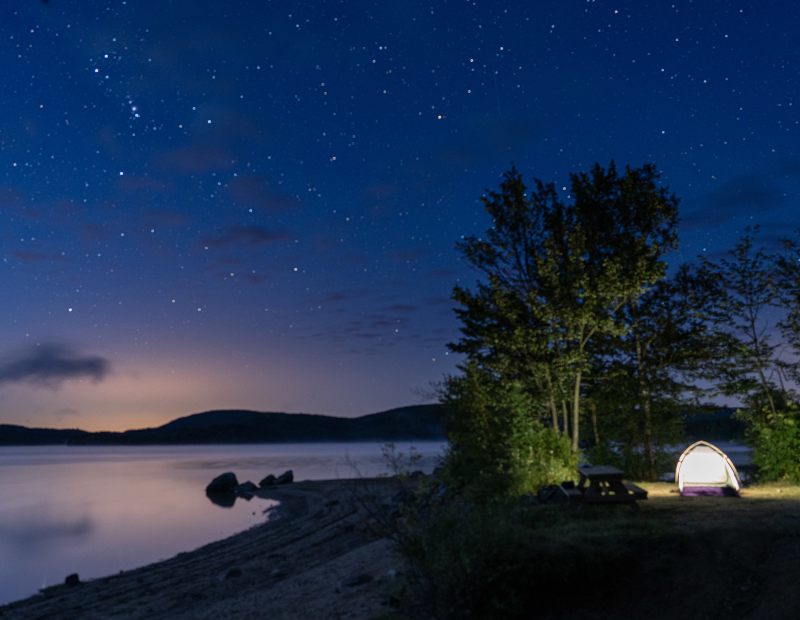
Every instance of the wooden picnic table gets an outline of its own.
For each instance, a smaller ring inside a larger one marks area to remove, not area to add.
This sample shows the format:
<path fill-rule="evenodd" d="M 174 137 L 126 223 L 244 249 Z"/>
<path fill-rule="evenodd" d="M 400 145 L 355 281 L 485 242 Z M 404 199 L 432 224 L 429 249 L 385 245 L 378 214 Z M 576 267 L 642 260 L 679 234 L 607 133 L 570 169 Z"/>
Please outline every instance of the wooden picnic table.
<path fill-rule="evenodd" d="M 578 470 L 580 480 L 576 489 L 581 496 L 581 507 L 590 504 L 629 504 L 634 511 L 638 510 L 637 499 L 647 499 L 647 491 L 630 482 L 623 482 L 623 472 L 613 467 L 607 466 L 582 467 Z"/>

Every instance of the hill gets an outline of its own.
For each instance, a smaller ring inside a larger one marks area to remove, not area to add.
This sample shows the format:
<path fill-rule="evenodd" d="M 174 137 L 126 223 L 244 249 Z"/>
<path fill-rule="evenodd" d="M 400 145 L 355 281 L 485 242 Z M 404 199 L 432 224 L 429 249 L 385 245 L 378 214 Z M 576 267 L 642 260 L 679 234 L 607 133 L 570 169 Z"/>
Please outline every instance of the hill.
<path fill-rule="evenodd" d="M 16 425 L 0 424 L 0 446 L 64 445 L 73 437 L 84 434 L 89 434 L 85 431 L 76 429 L 63 430 L 59 429 L 31 428 Z"/>
<path fill-rule="evenodd" d="M 354 418 L 341 418 L 332 416 L 239 410 L 221 410 L 204 412 L 176 419 L 160 427 L 120 432 L 104 432 L 75 434 L 68 439 L 69 445 L 149 445 L 194 444 L 329 442 L 428 440 L 444 439 L 443 420 L 444 410 L 441 405 L 420 405 L 400 408 Z"/>

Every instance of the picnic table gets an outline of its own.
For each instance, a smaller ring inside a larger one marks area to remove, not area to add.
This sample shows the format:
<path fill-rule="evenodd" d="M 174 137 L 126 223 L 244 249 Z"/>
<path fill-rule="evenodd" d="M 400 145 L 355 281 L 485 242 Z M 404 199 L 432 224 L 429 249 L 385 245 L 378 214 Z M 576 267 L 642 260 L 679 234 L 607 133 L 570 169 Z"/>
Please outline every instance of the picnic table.
<path fill-rule="evenodd" d="M 581 467 L 578 471 L 580 478 L 578 486 L 566 490 L 571 499 L 580 503 L 579 511 L 586 505 L 595 504 L 629 504 L 635 512 L 639 510 L 636 500 L 647 499 L 647 491 L 630 482 L 622 481 L 623 474 L 621 470 L 608 466 Z"/>

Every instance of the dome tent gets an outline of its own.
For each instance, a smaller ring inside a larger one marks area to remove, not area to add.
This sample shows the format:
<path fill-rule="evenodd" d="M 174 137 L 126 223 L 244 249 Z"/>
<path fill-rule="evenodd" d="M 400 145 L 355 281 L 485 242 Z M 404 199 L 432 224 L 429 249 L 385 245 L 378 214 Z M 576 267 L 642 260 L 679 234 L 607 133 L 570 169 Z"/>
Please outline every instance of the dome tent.
<path fill-rule="evenodd" d="M 704 495 L 709 496 L 738 496 L 741 487 L 741 483 L 737 470 L 726 454 L 708 442 L 699 441 L 686 448 L 678 460 L 675 477 L 681 495 L 688 496 Z"/>

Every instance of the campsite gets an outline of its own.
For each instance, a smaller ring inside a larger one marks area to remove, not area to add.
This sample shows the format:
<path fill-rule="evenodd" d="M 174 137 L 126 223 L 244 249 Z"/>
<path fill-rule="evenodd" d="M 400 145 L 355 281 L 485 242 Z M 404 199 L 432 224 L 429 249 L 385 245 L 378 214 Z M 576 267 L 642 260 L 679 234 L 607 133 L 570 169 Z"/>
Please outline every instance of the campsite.
<path fill-rule="evenodd" d="M 425 533 L 405 547 L 414 571 L 426 578 L 422 588 L 415 590 L 417 601 L 440 618 L 565 618 L 607 620 L 698 618 L 800 618 L 800 599 L 796 595 L 796 583 L 800 582 L 800 487 L 785 483 L 768 483 L 742 487 L 738 494 L 682 495 L 673 482 L 636 482 L 648 495 L 635 512 L 627 505 L 593 505 L 583 510 L 563 505 L 493 505 L 441 509 L 437 516 L 424 524 Z M 410 613 L 385 618 L 418 617 L 411 608 Z M 413 547 L 428 551 L 414 555 Z"/>

